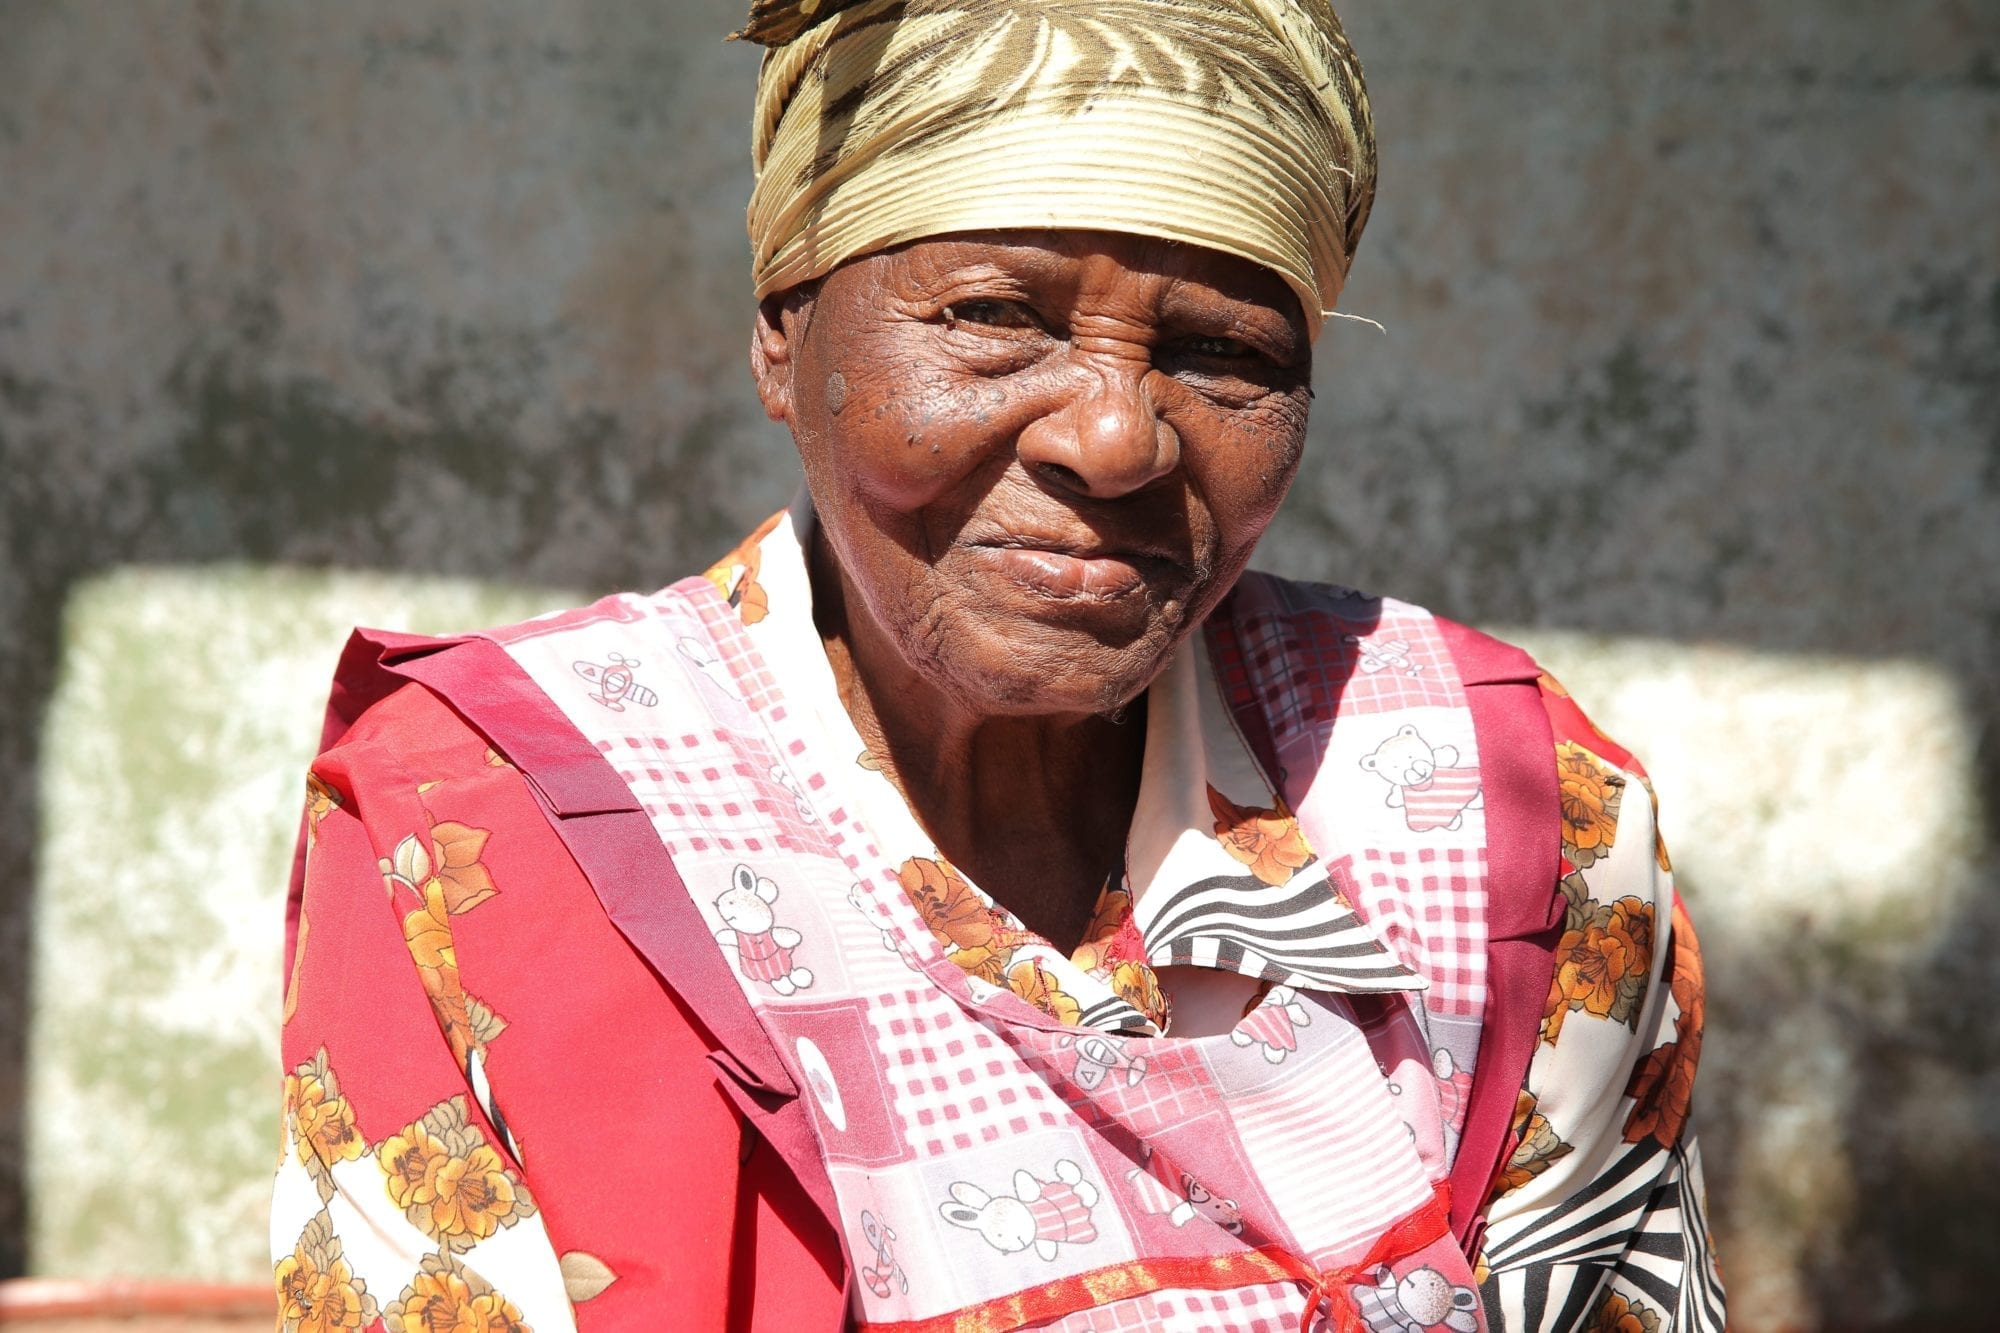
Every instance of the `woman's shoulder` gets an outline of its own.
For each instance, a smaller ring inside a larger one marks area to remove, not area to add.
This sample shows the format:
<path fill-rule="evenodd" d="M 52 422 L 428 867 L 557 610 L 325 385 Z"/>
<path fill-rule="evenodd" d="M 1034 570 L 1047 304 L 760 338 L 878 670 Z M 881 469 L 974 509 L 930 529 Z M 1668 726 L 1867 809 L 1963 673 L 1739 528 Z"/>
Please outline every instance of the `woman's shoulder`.
<path fill-rule="evenodd" d="M 1453 677 L 1464 686 L 1535 681 L 1544 673 L 1528 650 L 1410 602 L 1333 583 L 1293 579 L 1256 570 L 1246 573 L 1216 613 L 1224 631 L 1270 650 L 1280 647 L 1312 669 L 1389 683 L 1398 679 L 1434 685 Z"/>
<path fill-rule="evenodd" d="M 1650 790 L 1645 768 L 1633 752 L 1604 733 L 1565 688 L 1526 648 L 1406 601 L 1337 584 L 1293 579 L 1256 571 L 1246 574 L 1211 620 L 1210 631 L 1226 671 L 1281 675 L 1311 703 L 1323 695 L 1330 727 L 1334 712 L 1344 708 L 1385 712 L 1465 703 L 1477 715 L 1491 715 L 1504 695 L 1497 687 L 1513 686 L 1512 703 L 1540 720 L 1535 726 L 1508 729 L 1516 736 L 1548 737 L 1515 749 L 1512 757 L 1547 764 L 1552 747 L 1557 768 L 1566 772 L 1584 763 L 1607 772 L 1612 783 L 1631 780 Z"/>
<path fill-rule="evenodd" d="M 653 592 L 619 591 L 583 604 L 555 609 L 520 621 L 430 636 L 358 626 L 353 630 L 333 672 L 320 753 L 362 746 L 386 747 L 427 752 L 439 747 L 456 752 L 483 734 L 462 708 L 468 695 L 491 692 L 496 671 L 515 645 L 596 625 L 635 624 L 656 613 L 661 602 L 684 597 L 686 580 Z"/>

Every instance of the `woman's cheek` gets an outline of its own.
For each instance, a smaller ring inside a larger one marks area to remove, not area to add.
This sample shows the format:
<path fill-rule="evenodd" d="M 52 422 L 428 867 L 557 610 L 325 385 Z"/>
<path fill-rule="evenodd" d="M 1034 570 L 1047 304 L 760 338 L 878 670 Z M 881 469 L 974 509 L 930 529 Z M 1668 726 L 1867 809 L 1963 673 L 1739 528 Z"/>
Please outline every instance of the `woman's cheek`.
<path fill-rule="evenodd" d="M 898 386 L 870 404 L 861 419 L 840 423 L 841 455 L 858 465 L 856 479 L 877 503 L 905 511 L 931 506 L 992 464 L 1015 434 L 1006 420 L 1009 397 L 1004 388 L 992 382 L 934 375 L 893 381 Z M 842 416 L 853 412 L 852 401 Z"/>
<path fill-rule="evenodd" d="M 1267 407 L 1234 415 L 1226 428 L 1208 434 L 1212 447 L 1188 451 L 1186 458 L 1192 481 L 1214 523 L 1217 559 L 1226 564 L 1244 560 L 1275 516 L 1303 457 L 1305 438 L 1305 412 L 1275 402 Z"/>

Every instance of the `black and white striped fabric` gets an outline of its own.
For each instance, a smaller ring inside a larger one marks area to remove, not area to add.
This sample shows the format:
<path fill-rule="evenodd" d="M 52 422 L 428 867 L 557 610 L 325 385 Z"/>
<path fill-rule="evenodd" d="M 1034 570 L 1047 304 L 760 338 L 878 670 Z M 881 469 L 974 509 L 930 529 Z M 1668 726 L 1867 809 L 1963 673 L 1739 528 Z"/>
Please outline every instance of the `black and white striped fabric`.
<path fill-rule="evenodd" d="M 1650 1140 L 1624 1147 L 1588 1185 L 1575 1191 L 1560 1206 L 1519 1219 L 1519 1224 L 1497 1223 L 1485 1238 L 1490 1273 L 1482 1293 L 1490 1326 L 1529 1333 L 1562 1333 L 1594 1327 L 1601 1307 L 1614 1297 L 1658 1315 L 1658 1333 L 1723 1333 L 1723 1291 L 1708 1243 L 1698 1155 L 1690 1137 L 1670 1150 Z"/>
<path fill-rule="evenodd" d="M 1148 960 L 1154 967 L 1192 965 L 1230 970 L 1292 987 L 1360 993 L 1420 990 L 1427 984 L 1389 952 L 1332 887 L 1324 870 L 1316 864 L 1303 869 L 1284 885 L 1267 885 L 1253 875 L 1223 875 L 1200 879 L 1169 894 L 1140 900 L 1139 925 L 1148 944 Z"/>

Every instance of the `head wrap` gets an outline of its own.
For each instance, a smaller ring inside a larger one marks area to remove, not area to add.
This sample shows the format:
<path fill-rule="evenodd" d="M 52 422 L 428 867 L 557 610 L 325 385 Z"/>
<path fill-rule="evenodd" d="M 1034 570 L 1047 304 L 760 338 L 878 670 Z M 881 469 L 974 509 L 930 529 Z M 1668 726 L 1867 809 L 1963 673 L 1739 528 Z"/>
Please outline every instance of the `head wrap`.
<path fill-rule="evenodd" d="M 1375 142 L 1361 71 L 1328 0 L 755 0 L 743 37 L 766 45 L 756 104 L 753 153 L 757 179 L 748 214 L 758 298 L 819 277 L 848 259 L 922 237 L 968 230 L 1053 227 L 1120 231 L 1191 243 L 1242 257 L 1277 272 L 1297 292 L 1314 335 L 1333 306 L 1374 197 Z"/>

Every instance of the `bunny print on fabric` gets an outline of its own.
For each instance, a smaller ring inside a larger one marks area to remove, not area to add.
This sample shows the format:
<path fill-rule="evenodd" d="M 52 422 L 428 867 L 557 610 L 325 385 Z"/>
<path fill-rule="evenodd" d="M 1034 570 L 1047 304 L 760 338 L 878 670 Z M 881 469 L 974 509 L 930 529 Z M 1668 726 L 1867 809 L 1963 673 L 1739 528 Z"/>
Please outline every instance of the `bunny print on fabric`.
<path fill-rule="evenodd" d="M 1100 1198 L 1096 1185 L 1084 1179 L 1081 1168 L 1072 1160 L 1057 1161 L 1053 1180 L 1042 1181 L 1024 1169 L 1014 1172 L 1012 1195 L 991 1196 L 977 1186 L 961 1180 L 950 1185 L 951 1201 L 940 1205 L 940 1214 L 954 1225 L 978 1232 L 995 1250 L 1009 1254 L 1031 1249 L 1044 1261 L 1055 1259 L 1060 1244 L 1087 1244 L 1098 1237 L 1090 1212 Z"/>

